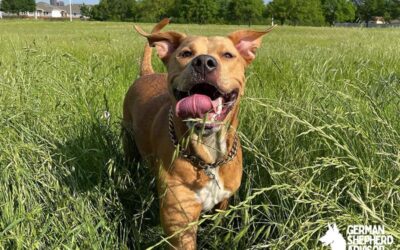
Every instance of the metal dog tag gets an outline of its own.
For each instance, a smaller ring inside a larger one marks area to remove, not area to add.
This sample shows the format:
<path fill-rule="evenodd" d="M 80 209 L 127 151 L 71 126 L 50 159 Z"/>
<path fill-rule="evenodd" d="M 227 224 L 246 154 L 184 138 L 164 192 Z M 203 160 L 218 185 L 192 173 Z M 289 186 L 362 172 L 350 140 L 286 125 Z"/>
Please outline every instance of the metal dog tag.
<path fill-rule="evenodd" d="M 205 173 L 211 180 L 215 181 L 219 189 L 220 189 L 220 187 L 218 181 L 215 176 L 215 174 L 214 174 L 210 165 L 206 165 L 204 169 Z"/>
<path fill-rule="evenodd" d="M 206 175 L 211 179 L 215 179 L 215 175 L 214 174 L 211 170 L 210 165 L 206 165 L 204 169 Z"/>

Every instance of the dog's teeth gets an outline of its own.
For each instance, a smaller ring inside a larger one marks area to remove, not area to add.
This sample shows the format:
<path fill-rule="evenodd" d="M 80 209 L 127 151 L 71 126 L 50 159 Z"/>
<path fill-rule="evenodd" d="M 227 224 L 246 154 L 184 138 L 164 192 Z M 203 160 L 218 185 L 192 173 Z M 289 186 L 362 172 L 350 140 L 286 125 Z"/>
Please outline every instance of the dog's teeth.
<path fill-rule="evenodd" d="M 224 98 L 220 97 L 216 100 L 218 100 L 217 110 L 216 114 L 219 115 L 221 114 L 223 106 L 223 99 Z"/>

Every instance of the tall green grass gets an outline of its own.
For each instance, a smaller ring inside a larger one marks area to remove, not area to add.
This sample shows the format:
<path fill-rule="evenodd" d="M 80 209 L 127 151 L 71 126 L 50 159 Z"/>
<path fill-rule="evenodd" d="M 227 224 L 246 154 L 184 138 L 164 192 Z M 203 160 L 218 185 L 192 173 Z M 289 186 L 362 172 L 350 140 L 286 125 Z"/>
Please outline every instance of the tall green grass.
<path fill-rule="evenodd" d="M 400 50 L 398 29 L 364 29 L 279 27 L 266 37 L 253 65 L 248 69 L 246 95 L 242 101 L 239 132 L 244 149 L 244 176 L 240 190 L 231 200 L 231 207 L 226 211 L 215 214 L 205 214 L 200 221 L 198 241 L 200 249 L 323 249 L 318 239 L 325 233 L 328 222 L 336 222 L 344 235 L 348 224 L 381 224 L 396 239 L 392 249 L 400 249 Z M 120 137 L 120 125 L 123 98 L 129 86 L 137 76 L 144 39 L 135 34 L 131 23 L 108 23 L 88 22 L 60 23 L 21 21 L 0 21 L 0 248 L 7 249 L 101 249 L 167 247 L 159 224 L 158 207 L 153 178 L 148 168 L 140 163 L 128 165 L 123 161 Z M 201 35 L 224 35 L 242 26 L 224 26 L 170 25 L 170 29 Z M 154 66 L 159 71 L 165 71 L 161 63 L 154 57 Z M 107 111 L 112 115 L 108 118 L 103 114 Z M 151 25 L 142 25 L 148 31 Z"/>

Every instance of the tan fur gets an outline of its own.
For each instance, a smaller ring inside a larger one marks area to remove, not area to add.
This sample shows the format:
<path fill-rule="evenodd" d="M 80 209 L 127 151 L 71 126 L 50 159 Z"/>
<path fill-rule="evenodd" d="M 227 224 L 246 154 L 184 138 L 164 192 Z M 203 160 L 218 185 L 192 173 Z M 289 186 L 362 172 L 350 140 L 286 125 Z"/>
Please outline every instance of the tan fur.
<path fill-rule="evenodd" d="M 145 45 L 143 56 L 140 73 L 140 76 L 151 74 L 154 74 L 154 71 L 151 64 L 151 58 L 152 50 L 149 44 L 147 42 Z M 160 22 L 152 29 L 151 33 L 157 33 L 161 31 L 170 21 L 170 19 L 166 18 Z"/>
<path fill-rule="evenodd" d="M 173 87 L 185 91 L 192 87 L 189 80 L 191 72 L 187 66 L 190 62 L 191 58 L 182 58 L 178 56 L 183 49 L 191 49 L 195 55 L 205 54 L 214 56 L 220 66 L 217 71 L 209 76 L 221 91 L 229 92 L 237 88 L 241 96 L 244 92 L 245 82 L 244 70 L 250 62 L 241 56 L 235 46 L 241 35 L 233 33 L 230 37 L 193 37 L 176 32 L 155 32 L 148 34 L 136 26 L 137 31 L 148 39 L 150 45 L 157 47 L 159 55 L 168 69 L 168 74 L 150 74 L 148 69 L 151 67 L 149 58 L 144 57 L 142 69 L 143 75 L 129 89 L 124 100 L 123 115 L 123 125 L 134 134 L 134 141 L 124 140 L 125 153 L 130 154 L 131 143 L 135 143 L 141 156 L 150 162 L 157 177 L 157 187 L 160 198 L 161 223 L 167 236 L 175 235 L 169 241 L 175 249 L 196 249 L 196 226 L 188 227 L 189 223 L 196 222 L 201 214 L 202 206 L 196 198 L 196 191 L 206 186 L 208 182 L 212 181 L 204 172 L 182 158 L 173 159 L 175 149 L 170 137 L 168 127 L 168 116 L 170 107 L 177 104 L 172 92 Z M 239 188 L 242 175 L 242 151 L 239 144 L 237 156 L 231 161 L 218 168 L 218 173 L 224 188 L 233 193 Z M 197 134 L 190 135 L 189 151 L 207 162 L 212 163 L 219 159 L 225 157 L 226 152 L 219 154 L 208 145 Z M 225 124 L 216 138 L 222 138 L 222 143 L 226 143 L 226 150 L 229 151 L 232 147 L 238 123 L 239 98 L 225 120 Z M 173 121 L 178 139 L 188 135 L 188 126 L 179 118 L 174 116 Z M 224 199 L 214 208 L 225 209 L 228 205 L 228 200 Z M 235 58 L 228 59 L 221 56 L 228 51 L 235 54 Z M 254 34 L 249 31 L 245 35 Z M 164 27 L 159 23 L 158 27 Z M 147 51 L 144 55 L 150 55 Z"/>

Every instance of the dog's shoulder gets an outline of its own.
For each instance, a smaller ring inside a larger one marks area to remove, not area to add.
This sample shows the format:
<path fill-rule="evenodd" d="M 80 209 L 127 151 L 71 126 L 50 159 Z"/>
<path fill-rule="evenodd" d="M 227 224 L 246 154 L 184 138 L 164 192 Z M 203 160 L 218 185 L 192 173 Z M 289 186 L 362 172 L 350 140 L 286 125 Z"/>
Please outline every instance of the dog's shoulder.
<path fill-rule="evenodd" d="M 142 76 L 135 80 L 131 86 L 130 87 L 127 93 L 127 96 L 140 96 L 145 97 L 143 96 L 149 97 L 159 95 L 163 93 L 166 93 L 167 89 L 167 74 L 155 73 L 157 74 L 151 74 Z"/>

